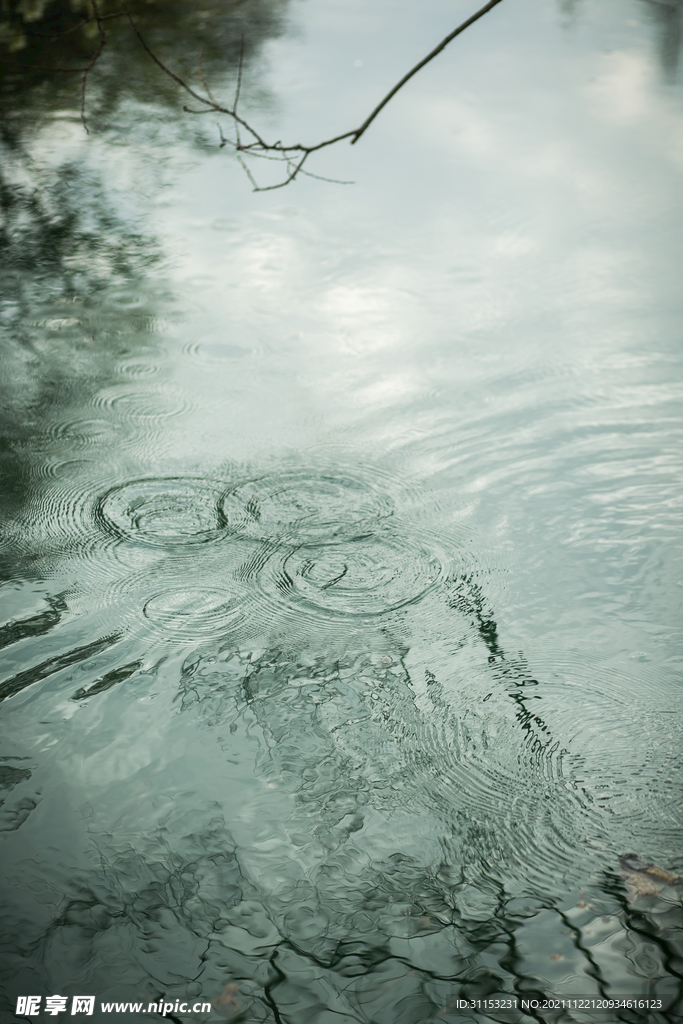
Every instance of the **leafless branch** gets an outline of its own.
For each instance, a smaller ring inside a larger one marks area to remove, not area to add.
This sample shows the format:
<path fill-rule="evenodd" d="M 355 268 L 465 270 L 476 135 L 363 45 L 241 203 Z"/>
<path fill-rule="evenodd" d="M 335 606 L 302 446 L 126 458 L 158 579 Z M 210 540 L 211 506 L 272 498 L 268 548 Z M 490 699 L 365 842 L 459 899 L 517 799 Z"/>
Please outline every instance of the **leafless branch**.
<path fill-rule="evenodd" d="M 254 187 L 254 191 L 259 190 L 259 187 L 246 163 L 241 155 L 241 154 L 238 150 L 237 154 L 237 158 L 244 170 L 247 176 Z"/>
<path fill-rule="evenodd" d="M 386 95 L 354 134 L 351 145 L 355 144 L 384 107 L 403 86 L 420 70 L 443 50 L 454 39 L 498 4 L 502 0 L 489 0 L 489 2 L 462 23 L 439 43 L 436 47 L 410 70 Z"/>
<path fill-rule="evenodd" d="M 304 170 L 304 164 L 311 154 L 347 139 L 353 144 L 359 140 L 382 110 L 405 84 L 419 71 L 432 60 L 453 40 L 497 5 L 502 0 L 491 0 L 458 26 L 396 83 L 358 128 L 343 133 L 312 145 L 295 144 L 268 143 L 237 111 L 242 85 L 244 49 L 244 37 L 241 42 L 235 97 L 232 108 L 221 104 L 215 98 L 204 77 L 202 70 L 202 50 L 198 62 L 198 75 L 207 96 L 200 94 L 162 61 L 151 49 L 134 21 L 125 0 L 121 0 L 123 10 L 140 44 L 157 66 L 189 95 L 202 106 L 199 111 L 184 105 L 184 111 L 192 114 L 215 113 L 225 114 L 234 120 L 236 142 L 225 137 L 219 125 L 220 148 L 229 145 L 233 148 L 255 191 L 267 191 L 284 187 L 292 182 L 301 174 L 327 181 L 336 181 Z M 245 162 L 245 155 L 275 160 L 285 164 L 286 174 L 285 179 L 275 185 L 259 186 Z M 93 7 L 100 35 L 99 45 L 88 66 L 82 70 L 82 87 L 81 116 L 87 132 L 88 130 L 85 114 L 85 97 L 87 77 L 100 55 L 106 40 L 101 17 L 94 0 Z M 240 133 L 241 127 L 252 140 L 243 143 Z"/>
<path fill-rule="evenodd" d="M 96 0 L 92 0 L 93 15 L 97 25 L 99 38 L 97 47 L 89 63 L 83 71 L 82 75 L 81 96 L 81 119 L 87 135 L 89 132 L 85 110 L 86 92 L 88 75 L 98 60 L 107 41 L 107 36 L 102 24 L 102 20 Z"/>
<path fill-rule="evenodd" d="M 198 62 L 198 74 L 201 82 L 209 98 L 216 107 L 217 103 L 204 79 L 201 66 L 202 62 L 203 46 L 200 51 Z M 203 113 L 203 112 L 199 112 L 189 111 L 193 113 Z M 212 112 L 210 109 L 204 112 Z"/>
<path fill-rule="evenodd" d="M 126 2 L 122 0 L 122 5 L 134 32 L 139 41 L 152 60 L 156 63 L 158 67 L 198 102 L 208 107 L 214 112 L 224 113 L 232 117 L 235 122 L 242 125 L 253 137 L 255 141 L 252 145 L 256 145 L 264 149 L 271 148 L 234 110 L 221 105 L 213 100 L 205 98 L 198 93 L 179 76 L 163 63 L 150 48 L 134 22 Z"/>
<path fill-rule="evenodd" d="M 244 35 L 241 40 L 237 82 L 236 87 L 235 97 L 233 105 L 233 110 L 236 114 L 241 88 L 243 63 Z M 239 123 L 235 120 L 236 146 L 238 150 L 242 150 L 242 144 L 239 129 Z M 258 187 L 254 181 L 253 177 L 249 173 L 249 178 L 256 187 Z M 241 164 L 246 167 L 244 160 L 240 157 Z"/>
<path fill-rule="evenodd" d="M 236 92 L 233 108 L 236 112 L 241 89 L 243 65 L 244 43 L 244 35 L 241 39 L 238 73 Z"/>
<path fill-rule="evenodd" d="M 300 173 L 308 177 L 327 182 L 332 183 L 345 185 L 354 184 L 355 182 L 348 180 L 337 179 L 316 174 L 306 170 L 301 170 Z"/>

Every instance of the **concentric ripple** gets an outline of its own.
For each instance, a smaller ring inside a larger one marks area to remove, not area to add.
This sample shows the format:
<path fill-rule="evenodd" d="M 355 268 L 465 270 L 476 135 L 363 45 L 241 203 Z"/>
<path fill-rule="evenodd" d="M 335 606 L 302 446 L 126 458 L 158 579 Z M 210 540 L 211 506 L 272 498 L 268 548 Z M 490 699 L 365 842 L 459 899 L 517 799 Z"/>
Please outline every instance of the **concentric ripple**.
<path fill-rule="evenodd" d="M 54 469 L 47 462 L 41 467 L 45 473 L 28 493 L 21 518 L 15 522 L 6 524 L 5 535 L 11 537 L 17 554 L 23 552 L 40 561 L 43 573 L 52 576 L 56 559 L 62 566 L 73 560 L 78 564 L 78 576 L 81 582 L 106 574 L 106 567 L 115 561 L 115 539 L 110 535 L 103 537 L 93 524 L 92 462 L 57 462 Z"/>
<path fill-rule="evenodd" d="M 249 538 L 268 541 L 276 540 L 292 545 L 334 545 L 346 540 L 363 537 L 376 529 L 378 523 L 392 515 L 394 510 L 392 499 L 372 482 L 349 474 L 315 474 L 303 472 L 290 472 L 247 481 L 236 486 L 225 493 L 220 504 L 225 520 Z"/>
<path fill-rule="evenodd" d="M 226 532 L 227 525 L 218 504 L 224 485 L 198 478 L 182 477 L 137 479 L 111 489 L 99 499 L 96 508 L 96 519 L 105 530 L 122 538 L 131 539 L 147 544 L 166 546 L 176 546 L 208 542 L 217 539 Z"/>
<path fill-rule="evenodd" d="M 316 615 L 355 616 L 375 616 L 417 602 L 438 584 L 443 575 L 443 563 L 438 555 L 400 536 L 365 537 L 336 545 L 307 546 L 288 552 L 276 552 L 266 562 L 259 576 L 259 583 L 279 604 L 297 605 Z"/>
<path fill-rule="evenodd" d="M 146 619 L 175 639 L 187 638 L 193 640 L 206 639 L 222 635 L 244 621 L 245 614 L 243 597 L 218 588 L 187 587 L 162 591 L 148 600 L 142 611 Z"/>
<path fill-rule="evenodd" d="M 96 407 L 114 411 L 125 420 L 154 424 L 186 413 L 191 407 L 191 403 L 185 394 L 174 388 L 160 385 L 156 386 L 126 383 L 103 388 L 92 402 Z"/>
<path fill-rule="evenodd" d="M 99 418 L 82 418 L 77 420 L 48 424 L 45 429 L 49 438 L 65 443 L 72 447 L 83 447 L 96 446 L 119 440 L 116 425 L 108 420 Z"/>

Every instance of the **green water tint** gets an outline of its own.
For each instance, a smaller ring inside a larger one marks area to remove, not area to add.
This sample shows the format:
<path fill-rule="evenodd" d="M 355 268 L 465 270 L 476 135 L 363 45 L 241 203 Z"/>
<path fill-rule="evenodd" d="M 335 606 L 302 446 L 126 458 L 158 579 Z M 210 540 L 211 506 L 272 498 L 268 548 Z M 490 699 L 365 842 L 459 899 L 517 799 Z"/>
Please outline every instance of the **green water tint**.
<path fill-rule="evenodd" d="M 13 1021 L 17 995 L 92 994 L 105 1001 L 213 1001 L 212 1013 L 183 1019 L 302 1024 L 646 1020 L 641 1013 L 462 1011 L 457 1000 L 504 994 L 660 996 L 675 1009 L 647 1017 L 653 1024 L 681 1020 L 683 941 L 681 874 L 680 463 L 680 92 L 676 77 L 678 5 L 602 3 L 500 6 L 390 104 L 359 145 L 321 157 L 315 172 L 358 181 L 348 189 L 314 181 L 253 198 L 240 165 L 218 141 L 230 126 L 183 113 L 183 100 L 118 21 L 87 86 L 88 136 L 81 122 L 79 77 L 56 76 L 48 66 L 78 63 L 91 44 L 78 31 L 47 42 L 19 6 L 1 14 L 27 37 L 3 83 L 0 472 L 0 833 L 5 924 L 0 969 L 2 1012 Z M 197 86 L 199 50 L 208 87 L 232 98 L 242 50 L 244 111 L 283 138 L 310 141 L 351 124 L 454 24 L 452 8 L 326 3 L 292 11 L 278 4 L 130 8 L 160 55 Z M 635 880 L 639 863 L 666 870 Z M 59 28 L 79 17 L 55 7 Z"/>
<path fill-rule="evenodd" d="M 440 566 L 435 578 L 428 557 L 417 576 L 401 540 L 402 505 L 368 472 L 356 476 L 346 517 L 337 499 L 350 480 L 327 469 L 317 479 L 313 470 L 261 476 L 264 507 L 276 496 L 278 532 L 289 542 L 256 540 L 248 533 L 258 518 L 251 493 L 240 517 L 233 500 L 244 488 L 198 478 L 149 478 L 114 487 L 89 505 L 107 560 L 113 550 L 123 566 L 132 551 L 152 552 L 147 571 L 119 583 L 148 624 L 68 649 L 4 680 L 1 698 L 28 698 L 17 719 L 26 729 L 37 697 L 48 715 L 70 701 L 102 724 L 74 727 L 62 764 L 92 763 L 90 847 L 103 867 L 81 867 L 47 887 L 59 909 L 46 936 L 28 932 L 41 960 L 61 971 L 67 953 L 88 968 L 69 968 L 77 982 L 154 1001 L 162 988 L 167 997 L 227 991 L 248 1020 L 284 1019 L 304 1007 L 312 1020 L 331 1011 L 361 1021 L 393 1015 L 408 1022 L 452 1011 L 458 998 L 478 999 L 498 993 L 539 994 L 551 983 L 544 952 L 580 993 L 606 994 L 612 982 L 587 936 L 598 934 L 601 943 L 625 942 L 636 926 L 665 978 L 676 955 L 676 905 L 630 909 L 614 862 L 620 831 L 595 809 L 600 780 L 587 785 L 583 761 L 563 745 L 542 716 L 543 687 L 519 656 L 507 656 L 482 586 L 470 575 Z M 94 628 L 98 616 L 70 616 L 68 595 L 4 628 L 2 643 L 10 648 L 40 636 L 67 646 L 69 634 Z M 400 550 L 389 577 L 353 572 L 310 580 L 317 558 L 363 561 L 387 547 L 386 509 L 391 510 L 390 551 Z M 295 615 L 297 633 L 283 632 L 280 646 L 249 649 L 259 614 L 259 592 L 297 557 L 302 568 L 261 616 L 260 643 Z M 423 646 L 435 624 L 457 638 L 457 650 L 433 672 Z M 4 827 L 18 834 L 34 808 L 27 798 L 7 805 Z M 406 610 L 429 601 L 428 617 L 412 650 Z M 30 770 L 11 767 L 6 787 L 32 789 Z M 121 748 L 113 763 L 98 766 L 103 743 Z M 154 726 L 146 713 L 131 720 L 128 707 L 154 705 Z M 231 521 L 221 513 L 227 492 L 233 496 Z M 590 876 L 576 846 L 590 850 Z M 193 794 L 190 807 L 177 802 L 182 790 Z M 156 967 L 150 973 L 145 957 L 153 949 Z M 305 482 L 297 501 L 291 481 Z M 407 593 L 396 602 L 399 578 Z"/>
<path fill-rule="evenodd" d="M 202 543 L 220 538 L 228 525 L 218 505 L 221 489 L 220 483 L 184 478 L 137 480 L 117 487 L 98 500 L 95 514 L 104 529 L 122 537 L 143 543 L 161 546 L 181 546 L 193 543 Z"/>

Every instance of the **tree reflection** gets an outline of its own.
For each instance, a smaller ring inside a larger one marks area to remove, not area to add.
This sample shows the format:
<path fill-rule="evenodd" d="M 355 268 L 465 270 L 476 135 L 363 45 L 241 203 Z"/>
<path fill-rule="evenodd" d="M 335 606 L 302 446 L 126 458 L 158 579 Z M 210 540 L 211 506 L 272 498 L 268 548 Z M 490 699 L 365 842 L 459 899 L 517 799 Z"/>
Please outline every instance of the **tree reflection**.
<path fill-rule="evenodd" d="M 175 62 L 184 73 L 196 74 L 198 54 L 202 51 L 204 64 L 213 73 L 222 75 L 235 69 L 242 49 L 248 65 L 264 41 L 278 36 L 283 31 L 283 16 L 287 0 L 209 0 L 199 7 L 171 0 L 145 4 L 135 0 L 124 10 L 116 0 L 85 1 L 81 3 L 35 1 L 29 9 L 25 3 L 10 0 L 0 19 L 0 47 L 3 52 L 2 73 L 3 89 L 16 93 L 46 80 L 59 87 L 60 80 L 67 77 L 75 106 L 79 101 L 79 84 L 72 79 L 97 51 L 99 40 L 98 19 L 106 30 L 107 42 L 102 61 L 98 63 L 98 99 L 104 111 L 111 111 L 125 96 L 133 96 L 143 101 L 178 107 L 177 91 L 150 74 L 148 62 L 130 32 L 126 10 L 135 17 L 159 52 Z M 50 107 L 50 97 L 42 95 L 43 107 Z"/>
<path fill-rule="evenodd" d="M 79 71 L 93 56 L 92 4 L 37 3 L 29 5 L 13 0 L 3 8 L 0 23 L 0 260 L 0 320 L 7 339 L 0 358 L 0 377 L 5 395 L 0 425 L 5 440 L 0 454 L 2 509 L 12 515 L 25 499 L 32 449 L 40 445 L 38 435 L 54 411 L 74 400 L 83 408 L 88 398 L 115 377 L 117 358 L 135 348 L 155 343 L 151 329 L 170 308 L 163 281 L 161 248 L 145 228 L 140 209 L 123 194 L 115 194 L 101 167 L 62 141 L 79 109 L 83 81 Z M 280 33 L 286 0 L 254 0 L 227 4 L 210 0 L 201 7 L 171 1 L 130 7 L 157 48 L 187 73 L 196 75 L 198 54 L 203 53 L 203 68 L 217 78 L 234 75 L 241 54 L 246 67 L 266 40 Z M 114 5 L 105 3 L 97 7 L 107 27 L 107 45 L 88 79 L 88 117 L 98 131 L 124 144 L 138 130 L 149 132 L 153 122 L 174 129 L 182 99 L 174 85 L 158 73 L 120 18 L 109 19 Z M 201 125 L 191 140 L 198 145 L 206 144 Z M 56 147 L 51 133 L 66 128 Z"/>
<path fill-rule="evenodd" d="M 648 910 L 634 911 L 625 902 L 618 878 L 608 874 L 575 906 L 559 906 L 528 891 L 513 894 L 493 875 L 478 878 L 476 899 L 469 865 L 430 865 L 398 852 L 372 860 L 353 842 L 328 849 L 316 870 L 301 871 L 299 850 L 280 858 L 276 870 L 260 875 L 253 862 L 259 847 L 242 847 L 215 806 L 170 809 L 150 830 L 94 836 L 87 868 L 58 864 L 33 897 L 17 908 L 15 892 L 8 899 L 9 919 L 21 917 L 21 928 L 4 940 L 2 976 L 8 1004 L 28 987 L 43 990 L 81 988 L 109 998 L 152 1001 L 194 998 L 213 1001 L 213 1013 L 191 1018 L 204 1021 L 219 1013 L 222 1019 L 282 1024 L 331 1018 L 368 1024 L 384 1019 L 404 1023 L 461 1019 L 457 999 L 479 999 L 505 994 L 543 999 L 551 994 L 542 963 L 567 958 L 571 980 L 581 993 L 615 997 L 610 984 L 616 948 L 628 950 L 630 980 L 650 984 L 669 976 L 666 1001 L 679 1000 L 670 1020 L 680 1011 L 680 908 L 671 907 L 665 920 Z M 548 943 L 532 968 L 528 950 L 540 926 Z M 611 942 L 595 942 L 595 932 L 611 935 Z M 495 1020 L 517 1020 L 516 1014 L 500 1012 Z M 547 953 L 561 940 L 565 955 Z"/>
<path fill-rule="evenodd" d="M 160 312 L 150 286 L 145 304 L 132 311 L 105 299 L 121 291 L 137 289 L 161 257 L 155 241 L 115 211 L 102 181 L 93 172 L 68 162 L 47 173 L 36 164 L 17 132 L 5 130 L 2 147 L 3 159 L 0 171 L 0 261 L 4 269 L 0 281 L 0 312 L 5 338 L 0 365 L 3 390 L 2 431 L 7 443 L 3 461 L 2 501 L 7 513 L 22 502 L 29 471 L 30 451 L 53 410 L 82 399 L 114 375 L 125 331 L 127 346 L 137 332 L 138 342 L 147 335 L 149 320 Z"/>
<path fill-rule="evenodd" d="M 683 5 L 680 0 L 645 0 L 658 30 L 658 55 L 663 72 L 668 81 L 674 81 L 676 77 L 680 58 L 681 44 L 683 37 Z"/>
<path fill-rule="evenodd" d="M 648 11 L 657 28 L 655 46 L 661 69 L 666 79 L 672 81 L 676 78 L 683 35 L 683 6 L 681 0 L 638 0 Z M 582 10 L 581 0 L 557 0 L 563 23 L 568 27 L 576 25 Z"/>

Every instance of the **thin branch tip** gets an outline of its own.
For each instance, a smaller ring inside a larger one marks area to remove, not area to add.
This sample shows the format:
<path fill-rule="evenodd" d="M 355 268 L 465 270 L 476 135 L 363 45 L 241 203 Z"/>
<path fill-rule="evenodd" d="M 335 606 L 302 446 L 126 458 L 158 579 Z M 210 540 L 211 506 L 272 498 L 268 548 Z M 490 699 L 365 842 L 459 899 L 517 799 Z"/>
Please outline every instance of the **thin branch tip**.
<path fill-rule="evenodd" d="M 93 15 L 85 21 L 96 20 L 99 36 L 98 45 L 89 63 L 82 71 L 81 94 L 81 119 L 86 132 L 90 134 L 86 113 L 86 93 L 88 77 L 100 56 L 107 39 L 103 24 L 104 20 L 125 16 L 140 44 L 154 63 L 203 108 L 196 110 L 184 105 L 182 109 L 190 114 L 220 113 L 233 119 L 236 141 L 226 138 L 219 124 L 219 149 L 229 145 L 235 149 L 237 158 L 256 192 L 273 190 L 290 184 L 301 174 L 321 180 L 342 184 L 353 183 L 317 175 L 304 169 L 304 164 L 312 153 L 347 139 L 355 146 L 382 110 L 405 84 L 453 40 L 497 5 L 502 0 L 490 0 L 449 34 L 397 82 L 375 107 L 359 127 L 309 146 L 300 143 L 286 145 L 280 140 L 269 144 L 237 111 L 242 89 L 244 62 L 245 38 L 241 37 L 234 102 L 232 108 L 221 105 L 215 98 L 205 78 L 202 67 L 203 45 L 199 52 L 197 68 L 199 80 L 206 94 L 199 93 L 159 58 L 150 47 L 133 18 L 126 0 L 121 0 L 122 11 L 104 16 L 100 13 L 97 0 L 92 0 Z M 246 163 L 243 155 L 279 161 L 286 165 L 286 177 L 275 185 L 259 186 Z M 243 143 L 240 133 L 241 127 L 252 140 Z"/>

